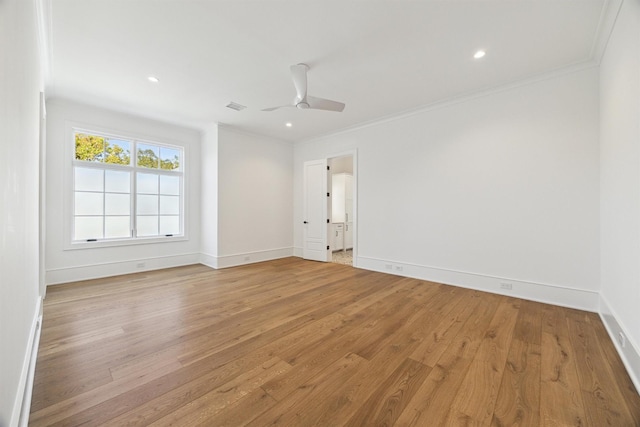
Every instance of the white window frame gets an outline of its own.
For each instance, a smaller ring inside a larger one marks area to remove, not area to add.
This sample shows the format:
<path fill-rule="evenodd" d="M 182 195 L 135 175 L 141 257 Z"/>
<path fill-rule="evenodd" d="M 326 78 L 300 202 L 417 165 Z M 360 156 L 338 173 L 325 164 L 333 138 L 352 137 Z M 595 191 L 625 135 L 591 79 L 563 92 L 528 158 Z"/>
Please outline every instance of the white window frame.
<path fill-rule="evenodd" d="M 142 135 L 131 132 L 123 132 L 98 126 L 66 122 L 66 139 L 69 143 L 65 147 L 66 170 L 64 182 L 64 196 L 65 200 L 64 219 L 65 246 L 63 250 L 70 250 L 134 245 L 183 241 L 188 240 L 188 200 L 187 196 L 188 182 L 188 145 L 180 142 Z M 131 193 L 130 215 L 133 231 L 130 237 L 123 238 L 99 239 L 95 241 L 73 240 L 74 236 L 75 181 L 74 172 L 76 166 L 106 170 L 128 170 L 131 174 Z M 170 236 L 159 236 L 135 237 L 136 205 L 136 184 L 135 173 L 140 172 L 175 175 L 175 172 L 141 167 L 137 167 L 137 154 L 134 147 L 136 143 L 147 144 L 181 150 L 182 154 L 180 169 L 180 227 L 183 233 Z M 96 162 L 88 162 L 75 159 L 75 133 L 84 133 L 124 140 L 132 142 L 131 153 L 131 162 L 129 166 Z"/>

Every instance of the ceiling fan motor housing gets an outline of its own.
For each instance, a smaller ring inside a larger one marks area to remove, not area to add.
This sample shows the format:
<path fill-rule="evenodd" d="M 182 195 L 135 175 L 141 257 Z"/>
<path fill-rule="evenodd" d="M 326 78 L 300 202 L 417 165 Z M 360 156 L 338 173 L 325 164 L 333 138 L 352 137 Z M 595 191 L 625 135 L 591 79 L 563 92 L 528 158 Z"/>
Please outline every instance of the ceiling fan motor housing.
<path fill-rule="evenodd" d="M 344 103 L 311 96 L 307 94 L 307 71 L 309 70 L 309 66 L 303 63 L 299 63 L 290 67 L 294 85 L 296 89 L 296 96 L 291 104 L 264 109 L 263 111 L 271 111 L 285 107 L 295 107 L 299 109 L 312 109 L 330 111 L 342 112 L 345 106 Z"/>

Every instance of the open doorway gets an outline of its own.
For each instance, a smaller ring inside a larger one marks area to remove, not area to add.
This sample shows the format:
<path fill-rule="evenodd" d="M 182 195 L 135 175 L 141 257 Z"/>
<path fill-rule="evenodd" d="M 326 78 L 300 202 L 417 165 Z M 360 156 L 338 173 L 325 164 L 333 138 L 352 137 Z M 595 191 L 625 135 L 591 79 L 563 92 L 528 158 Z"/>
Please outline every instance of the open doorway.
<path fill-rule="evenodd" d="M 353 158 L 352 154 L 328 159 L 328 164 L 330 172 L 329 186 L 331 185 L 330 193 L 331 195 L 330 208 L 331 218 L 329 235 L 330 239 L 329 245 L 331 248 L 331 262 L 347 265 L 353 265 L 353 251 L 355 242 L 354 235 L 354 199 Z"/>

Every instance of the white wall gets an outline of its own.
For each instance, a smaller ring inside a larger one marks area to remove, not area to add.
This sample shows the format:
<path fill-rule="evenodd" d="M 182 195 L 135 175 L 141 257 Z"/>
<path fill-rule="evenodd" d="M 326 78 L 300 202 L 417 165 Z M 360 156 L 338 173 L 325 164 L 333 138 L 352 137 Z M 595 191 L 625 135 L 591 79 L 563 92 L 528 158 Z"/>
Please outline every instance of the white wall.
<path fill-rule="evenodd" d="M 89 106 L 60 100 L 47 101 L 47 221 L 46 264 L 48 284 L 52 284 L 127 273 L 149 269 L 155 269 L 195 263 L 199 262 L 200 242 L 200 133 L 194 130 Z M 105 130 L 159 142 L 184 144 L 187 148 L 185 156 L 186 219 L 185 225 L 189 240 L 181 241 L 86 249 L 64 249 L 68 238 L 65 228 L 66 215 L 70 215 L 69 211 L 71 194 L 65 184 L 65 174 L 69 174 L 66 181 L 71 182 L 69 165 L 72 158 L 72 150 L 65 151 L 65 144 L 72 144 L 68 130 L 71 124 L 80 124 L 90 129 Z M 136 267 L 140 263 L 145 263 L 143 268 Z"/>
<path fill-rule="evenodd" d="M 217 268 L 292 255 L 292 214 L 293 210 L 292 187 L 292 165 L 293 147 L 290 143 L 238 131 L 220 125 L 218 136 L 218 259 Z"/>
<path fill-rule="evenodd" d="M 337 157 L 329 160 L 329 164 L 331 168 L 331 173 L 334 174 L 342 173 L 346 173 L 353 174 L 353 156 L 343 156 L 341 157 Z"/>
<path fill-rule="evenodd" d="M 640 292 L 640 4 L 634 0 L 625 0 L 601 64 L 600 84 L 601 196 L 601 261 L 602 265 L 601 286 L 602 307 L 601 312 L 615 343 L 618 344 L 618 333 L 623 332 L 627 337 L 628 342 L 625 348 L 618 347 L 635 381 L 636 387 L 640 390 Z"/>
<path fill-rule="evenodd" d="M 218 247 L 218 124 L 212 124 L 203 131 L 201 149 L 201 193 L 200 197 L 201 203 L 201 261 L 205 264 L 213 267 L 217 267 Z"/>
<path fill-rule="evenodd" d="M 477 97 L 451 103 L 403 117 L 296 145 L 294 160 L 294 242 L 297 254 L 302 244 L 302 165 L 304 161 L 333 156 L 346 150 L 357 149 L 358 189 L 357 266 L 498 292 L 502 282 L 509 282 L 514 288 L 506 293 L 557 304 L 596 310 L 599 282 L 598 69 L 590 68 Z"/>
<path fill-rule="evenodd" d="M 39 98 L 42 88 L 38 55 L 35 1 L 17 0 L 0 1 L 0 144 L 2 151 L 0 158 L 0 396 L 0 426 L 16 426 L 19 417 L 36 320 L 39 315 L 39 233 L 38 211 L 39 201 L 39 127 L 40 114 Z"/>

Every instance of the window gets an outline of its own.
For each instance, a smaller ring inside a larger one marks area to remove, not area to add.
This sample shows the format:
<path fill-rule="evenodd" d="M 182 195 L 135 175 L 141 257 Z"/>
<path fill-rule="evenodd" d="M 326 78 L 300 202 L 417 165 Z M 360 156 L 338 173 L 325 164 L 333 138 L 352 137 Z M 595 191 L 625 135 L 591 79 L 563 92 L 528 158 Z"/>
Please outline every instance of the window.
<path fill-rule="evenodd" d="M 84 131 L 75 129 L 74 133 L 75 145 L 73 165 L 73 209 L 72 242 L 127 240 L 144 238 L 183 236 L 183 195 L 184 153 L 181 147 Z"/>

